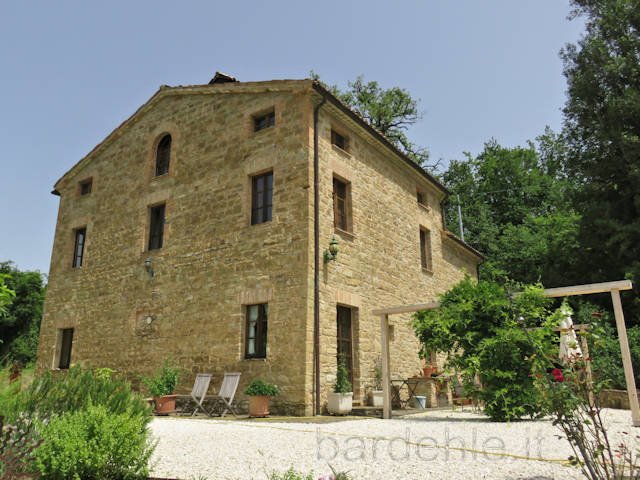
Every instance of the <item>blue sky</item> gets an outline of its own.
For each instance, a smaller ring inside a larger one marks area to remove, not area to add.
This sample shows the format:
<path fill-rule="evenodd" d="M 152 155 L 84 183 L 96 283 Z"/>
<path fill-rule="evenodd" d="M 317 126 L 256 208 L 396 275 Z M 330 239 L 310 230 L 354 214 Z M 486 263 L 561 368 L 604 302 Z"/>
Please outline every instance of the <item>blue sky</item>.
<path fill-rule="evenodd" d="M 565 43 L 577 41 L 583 30 L 582 22 L 566 20 L 571 7 L 566 0 L 366 0 L 309 2 L 304 0 L 168 2 L 162 1 L 0 1 L 0 139 L 2 143 L 0 205 L 0 261 L 13 260 L 20 268 L 48 271 L 59 198 L 49 194 L 55 181 L 161 86 L 206 83 L 217 69 L 235 75 L 242 81 L 308 77 L 310 69 L 318 72 L 326 82 L 343 86 L 360 74 L 386 87 L 401 86 L 420 99 L 425 118 L 409 132 L 412 140 L 429 148 L 433 158 L 461 158 L 464 151 L 477 153 L 491 136 L 506 146 L 520 145 L 540 134 L 546 125 L 559 129 L 566 85 L 558 52 Z"/>

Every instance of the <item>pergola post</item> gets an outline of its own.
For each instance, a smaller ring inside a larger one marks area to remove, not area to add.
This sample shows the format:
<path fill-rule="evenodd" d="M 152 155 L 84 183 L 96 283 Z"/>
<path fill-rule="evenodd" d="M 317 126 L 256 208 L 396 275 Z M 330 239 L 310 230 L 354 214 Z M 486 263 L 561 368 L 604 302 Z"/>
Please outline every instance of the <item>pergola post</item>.
<path fill-rule="evenodd" d="M 383 419 L 390 419 L 392 415 L 391 402 L 390 364 L 389 341 L 389 328 L 388 315 L 385 314 L 380 315 L 381 333 L 381 346 L 382 368 L 383 405 Z"/>
<path fill-rule="evenodd" d="M 629 400 L 630 407 L 632 415 L 633 426 L 640 427 L 640 411 L 631 357 L 623 312 L 621 302 L 619 289 L 612 289 L 611 292 L 617 329 L 621 350 L 621 354 Z"/>

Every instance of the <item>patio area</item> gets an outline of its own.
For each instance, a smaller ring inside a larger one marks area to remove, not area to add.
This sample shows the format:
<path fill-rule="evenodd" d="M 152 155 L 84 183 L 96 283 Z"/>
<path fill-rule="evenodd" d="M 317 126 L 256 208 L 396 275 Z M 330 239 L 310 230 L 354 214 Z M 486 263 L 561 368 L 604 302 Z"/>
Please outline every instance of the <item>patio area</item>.
<path fill-rule="evenodd" d="M 469 410 L 462 411 L 446 409 L 428 411 L 391 420 L 345 417 L 276 418 L 256 420 L 243 419 L 155 418 L 151 424 L 151 430 L 158 443 L 152 462 L 154 477 L 189 479 L 264 479 L 273 471 L 282 472 L 292 467 L 301 472 L 313 471 L 316 476 L 331 473 L 330 465 L 338 471 L 348 471 L 353 479 L 392 478 L 416 479 L 443 478 L 531 479 L 582 479 L 580 472 L 565 463 L 572 450 L 566 440 L 557 437 L 560 432 L 547 421 L 528 421 L 513 423 L 495 423 Z M 606 409 L 606 422 L 614 439 L 625 437 L 622 432 L 629 430 L 629 411 Z"/>

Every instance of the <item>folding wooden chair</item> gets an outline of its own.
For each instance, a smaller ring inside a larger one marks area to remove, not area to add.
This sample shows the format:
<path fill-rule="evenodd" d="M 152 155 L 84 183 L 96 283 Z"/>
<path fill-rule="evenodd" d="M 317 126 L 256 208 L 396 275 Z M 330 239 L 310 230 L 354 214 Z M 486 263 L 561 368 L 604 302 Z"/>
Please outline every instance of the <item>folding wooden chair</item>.
<path fill-rule="evenodd" d="M 191 415 L 194 416 L 198 410 L 202 410 L 209 416 L 211 416 L 211 412 L 204 407 L 204 403 L 211 379 L 212 374 L 206 373 L 201 373 L 196 375 L 193 387 L 189 397 L 188 396 L 189 404 L 194 403 L 195 407 Z"/>
<path fill-rule="evenodd" d="M 220 416 L 224 417 L 229 410 L 236 418 L 237 414 L 233 405 L 232 405 L 239 382 L 241 373 L 237 372 L 225 372 L 221 387 L 218 393 L 213 397 L 222 400 L 225 406 Z"/>

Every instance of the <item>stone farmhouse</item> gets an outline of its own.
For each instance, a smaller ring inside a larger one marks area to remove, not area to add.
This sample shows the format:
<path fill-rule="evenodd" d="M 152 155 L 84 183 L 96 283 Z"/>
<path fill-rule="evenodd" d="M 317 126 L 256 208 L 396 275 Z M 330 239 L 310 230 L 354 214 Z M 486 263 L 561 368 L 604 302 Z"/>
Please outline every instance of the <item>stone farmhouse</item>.
<path fill-rule="evenodd" d="M 380 358 L 380 325 L 372 310 L 383 306 L 429 302 L 467 275 L 476 277 L 481 255 L 444 228 L 442 204 L 448 191 L 315 80 L 238 81 L 219 72 L 207 85 L 163 87 L 54 184 L 60 200 L 38 356 L 39 369 L 64 369 L 75 363 L 115 369 L 133 379 L 156 370 L 169 355 L 184 371 L 179 392 L 189 392 L 196 372 L 212 372 L 217 386 L 224 371 L 242 371 L 238 399 L 242 401 L 244 388 L 254 377 L 275 383 L 282 389 L 272 409 L 281 413 L 308 415 L 322 411 L 336 375 L 337 355 L 345 355 L 353 382 L 354 402 L 362 402 L 373 383 L 374 369 Z M 409 316 L 394 316 L 391 337 L 391 373 L 403 378 L 416 374 L 421 366 Z"/>

